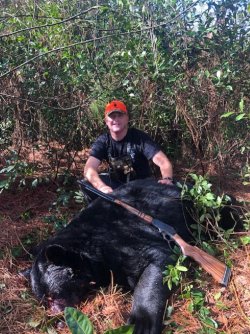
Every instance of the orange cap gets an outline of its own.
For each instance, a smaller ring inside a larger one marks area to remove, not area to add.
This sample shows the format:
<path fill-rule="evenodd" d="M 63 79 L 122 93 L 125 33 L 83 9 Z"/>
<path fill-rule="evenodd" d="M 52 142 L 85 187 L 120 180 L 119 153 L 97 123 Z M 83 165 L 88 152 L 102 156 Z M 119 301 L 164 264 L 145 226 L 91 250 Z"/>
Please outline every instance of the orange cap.
<path fill-rule="evenodd" d="M 128 113 L 126 105 L 122 102 L 118 100 L 114 100 L 112 101 L 106 105 L 105 110 L 105 116 L 108 115 L 109 115 L 113 112 L 118 112 L 126 114 Z"/>

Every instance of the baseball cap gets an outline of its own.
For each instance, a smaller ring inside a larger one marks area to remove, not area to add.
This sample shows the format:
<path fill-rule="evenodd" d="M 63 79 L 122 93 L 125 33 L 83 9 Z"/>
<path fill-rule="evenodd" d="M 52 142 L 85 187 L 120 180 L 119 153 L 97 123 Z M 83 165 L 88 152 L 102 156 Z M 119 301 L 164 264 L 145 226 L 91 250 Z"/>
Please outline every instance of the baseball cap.
<path fill-rule="evenodd" d="M 128 114 L 127 108 L 125 104 L 121 101 L 117 100 L 113 100 L 106 105 L 105 110 L 105 116 L 108 115 L 109 115 L 113 112 L 119 112 L 124 114 Z"/>

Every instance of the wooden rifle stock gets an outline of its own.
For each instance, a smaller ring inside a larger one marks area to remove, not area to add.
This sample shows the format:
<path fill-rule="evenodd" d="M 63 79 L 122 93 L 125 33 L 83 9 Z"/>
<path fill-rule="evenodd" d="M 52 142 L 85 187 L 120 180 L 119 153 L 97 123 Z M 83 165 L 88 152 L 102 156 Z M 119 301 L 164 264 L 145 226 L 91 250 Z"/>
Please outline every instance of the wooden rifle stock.
<path fill-rule="evenodd" d="M 88 190 L 105 199 L 110 202 L 116 203 L 117 205 L 121 206 L 126 209 L 130 212 L 138 216 L 145 221 L 150 224 L 158 228 L 158 229 L 163 235 L 167 235 L 179 245 L 183 254 L 190 257 L 198 263 L 207 272 L 212 275 L 214 279 L 222 285 L 227 286 L 231 275 L 231 270 L 223 263 L 218 260 L 214 257 L 197 247 L 189 244 L 184 241 L 176 232 L 174 228 L 166 223 L 152 217 L 142 212 L 126 203 L 115 198 L 100 191 L 86 183 L 82 181 L 78 181 L 79 184 Z"/>

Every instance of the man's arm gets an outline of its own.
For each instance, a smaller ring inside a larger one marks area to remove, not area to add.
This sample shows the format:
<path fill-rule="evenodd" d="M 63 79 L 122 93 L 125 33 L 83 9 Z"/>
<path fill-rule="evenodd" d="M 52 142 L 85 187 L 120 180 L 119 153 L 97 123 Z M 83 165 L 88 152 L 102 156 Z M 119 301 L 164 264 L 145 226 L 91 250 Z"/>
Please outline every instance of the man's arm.
<path fill-rule="evenodd" d="M 162 178 L 159 182 L 165 184 L 172 184 L 173 172 L 172 165 L 170 161 L 165 154 L 161 151 L 159 151 L 153 156 L 152 161 L 159 167 L 161 172 Z"/>
<path fill-rule="evenodd" d="M 101 162 L 100 160 L 92 156 L 90 156 L 87 161 L 85 165 L 84 171 L 84 175 L 87 180 L 92 184 L 92 186 L 101 191 L 105 193 L 109 193 L 113 191 L 113 189 L 105 184 L 101 179 L 99 176 L 98 172 L 98 168 Z"/>

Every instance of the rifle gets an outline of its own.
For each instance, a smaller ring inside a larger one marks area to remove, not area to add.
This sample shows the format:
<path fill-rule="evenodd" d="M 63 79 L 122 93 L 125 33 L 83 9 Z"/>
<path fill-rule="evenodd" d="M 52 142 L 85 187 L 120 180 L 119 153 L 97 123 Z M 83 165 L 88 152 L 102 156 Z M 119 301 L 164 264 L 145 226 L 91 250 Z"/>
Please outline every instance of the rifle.
<path fill-rule="evenodd" d="M 184 241 L 177 233 L 173 227 L 166 223 L 152 217 L 140 211 L 126 203 L 120 200 L 102 192 L 91 186 L 82 181 L 77 182 L 86 189 L 94 193 L 100 197 L 108 201 L 116 204 L 126 209 L 130 212 L 136 215 L 148 223 L 156 227 L 163 236 L 169 236 L 180 248 L 184 256 L 188 256 L 200 264 L 202 268 L 212 275 L 214 279 L 222 285 L 227 286 L 231 275 L 231 270 L 223 263 L 218 260 L 214 257 L 202 250 L 196 246 L 192 246 Z"/>

